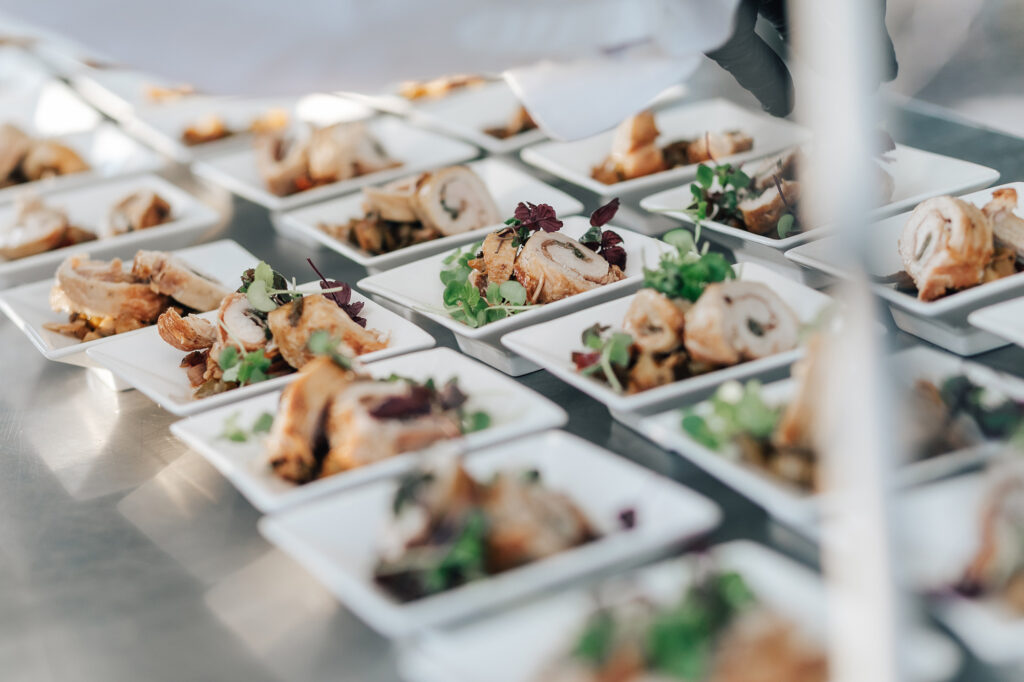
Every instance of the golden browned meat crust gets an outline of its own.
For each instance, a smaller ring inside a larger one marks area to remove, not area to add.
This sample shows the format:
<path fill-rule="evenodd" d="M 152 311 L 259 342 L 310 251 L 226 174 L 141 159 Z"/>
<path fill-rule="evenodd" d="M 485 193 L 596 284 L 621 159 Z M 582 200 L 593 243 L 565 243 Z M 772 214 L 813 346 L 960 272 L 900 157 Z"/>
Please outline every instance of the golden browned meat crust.
<path fill-rule="evenodd" d="M 338 350 L 352 357 L 387 348 L 387 341 L 375 330 L 363 328 L 354 322 L 348 314 L 332 301 L 320 294 L 312 294 L 301 298 L 278 308 L 268 314 L 267 321 L 275 341 L 283 357 L 292 367 L 301 368 L 314 357 L 307 346 L 310 337 L 315 331 L 324 330 L 333 338 L 338 339 L 342 345 Z"/>
<path fill-rule="evenodd" d="M 157 320 L 158 333 L 164 341 L 176 349 L 189 352 L 210 348 L 216 341 L 216 331 L 213 325 L 208 321 L 195 315 L 189 315 L 183 318 L 175 308 L 168 308 Z"/>

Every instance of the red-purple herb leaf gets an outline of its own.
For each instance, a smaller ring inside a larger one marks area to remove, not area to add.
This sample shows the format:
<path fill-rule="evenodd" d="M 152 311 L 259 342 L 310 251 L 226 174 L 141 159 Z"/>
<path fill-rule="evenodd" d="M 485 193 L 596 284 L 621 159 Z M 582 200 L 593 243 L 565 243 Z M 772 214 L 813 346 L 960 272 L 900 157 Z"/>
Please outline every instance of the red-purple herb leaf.
<path fill-rule="evenodd" d="M 369 410 L 370 415 L 378 419 L 397 419 L 413 417 L 428 414 L 431 409 L 431 398 L 434 392 L 424 386 L 410 385 L 404 395 L 391 396 L 385 399 L 379 404 Z"/>
<path fill-rule="evenodd" d="M 521 222 L 520 226 L 532 231 L 542 230 L 549 233 L 557 231 L 563 226 L 562 221 L 558 220 L 557 215 L 553 207 L 547 204 L 536 205 L 529 202 L 520 202 L 514 212 L 515 218 Z"/>
<path fill-rule="evenodd" d="M 620 204 L 620 200 L 616 197 L 606 204 L 600 207 L 591 214 L 590 221 L 591 226 L 601 227 L 610 222 L 616 214 Z"/>
<path fill-rule="evenodd" d="M 576 367 L 577 371 L 579 371 L 596 364 L 600 361 L 601 354 L 599 351 L 591 352 L 584 352 L 574 351 L 570 356 Z"/>
<path fill-rule="evenodd" d="M 359 316 L 364 306 L 363 302 L 351 302 L 352 291 L 351 286 L 346 283 L 335 280 L 329 280 L 320 272 L 311 259 L 307 257 L 307 261 L 321 280 L 320 285 L 322 290 L 331 289 L 341 289 L 337 291 L 322 294 L 341 308 L 355 323 L 364 328 L 368 325 L 366 318 Z"/>

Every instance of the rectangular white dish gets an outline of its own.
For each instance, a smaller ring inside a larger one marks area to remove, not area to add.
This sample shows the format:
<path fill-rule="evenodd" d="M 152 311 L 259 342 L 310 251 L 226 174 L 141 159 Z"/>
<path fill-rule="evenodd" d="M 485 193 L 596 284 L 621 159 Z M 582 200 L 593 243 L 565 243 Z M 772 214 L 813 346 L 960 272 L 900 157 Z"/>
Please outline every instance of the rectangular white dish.
<path fill-rule="evenodd" d="M 968 321 L 972 326 L 990 333 L 1018 346 L 1024 346 L 1024 298 L 1015 298 L 1010 300 L 976 310 L 968 315 Z"/>
<path fill-rule="evenodd" d="M 255 151 L 250 147 L 205 157 L 194 165 L 194 170 L 198 175 L 272 211 L 282 211 L 350 192 L 369 184 L 381 183 L 434 167 L 459 163 L 477 156 L 476 148 L 464 142 L 452 139 L 433 132 L 420 129 L 394 117 L 375 117 L 369 124 L 369 128 L 387 150 L 390 156 L 402 162 L 401 166 L 314 188 L 286 196 L 277 196 L 268 191 L 257 168 Z"/>
<path fill-rule="evenodd" d="M 1024 273 L 1017 274 L 956 292 L 933 301 L 922 301 L 887 284 L 872 284 L 872 290 L 888 304 L 896 325 L 903 330 L 960 355 L 973 355 L 1006 345 L 1006 340 L 971 326 L 966 317 L 975 310 L 1024 294 Z M 869 276 L 884 277 L 903 270 L 898 250 L 898 240 L 910 213 L 905 213 L 876 222 L 863 232 Z M 798 264 L 839 278 L 851 278 L 854 268 L 847 250 L 843 249 L 841 238 L 837 235 L 809 242 L 786 252 L 785 257 Z M 1017 214 L 1024 216 L 1024 183 L 1018 182 L 976 192 L 960 197 L 981 207 L 990 200 L 994 191 L 1003 187 L 1016 189 L 1019 199 Z"/>
<path fill-rule="evenodd" d="M 695 139 L 709 131 L 740 130 L 754 139 L 753 149 L 719 160 L 735 163 L 770 155 L 805 141 L 810 134 L 807 130 L 791 122 L 748 110 L 724 99 L 711 99 L 667 108 L 655 112 L 655 120 L 661 134 L 657 142 L 664 144 L 682 139 Z M 600 164 L 611 151 L 614 131 L 608 131 L 592 137 L 572 142 L 544 142 L 524 149 L 521 154 L 524 161 L 602 196 L 618 196 L 672 183 L 687 181 L 696 176 L 697 163 L 613 184 L 605 184 L 591 177 L 592 168 Z"/>
<path fill-rule="evenodd" d="M 395 638 L 522 598 L 531 593 L 561 584 L 600 569 L 638 560 L 712 529 L 721 516 L 718 507 L 708 499 L 655 473 L 565 432 L 551 431 L 468 455 L 465 464 L 471 475 L 482 480 L 501 470 L 537 468 L 545 484 L 568 495 L 581 509 L 603 537 L 545 559 L 412 602 L 400 603 L 376 584 L 373 575 L 377 543 L 388 519 L 397 480 L 383 481 L 261 519 L 260 531 L 273 543 L 302 564 L 355 613 L 381 633 Z M 636 524 L 631 530 L 622 529 L 618 514 L 626 508 L 635 509 Z"/>
<path fill-rule="evenodd" d="M 798 349 L 704 374 L 632 395 L 619 394 L 607 385 L 577 371 L 571 357 L 573 351 L 584 350 L 581 338 L 583 330 L 597 323 L 619 329 L 634 296 L 628 296 L 507 334 L 501 340 L 502 344 L 524 358 L 550 372 L 560 379 L 606 405 L 613 414 L 648 412 L 667 405 L 696 392 L 707 391 L 726 380 L 747 378 L 784 368 L 801 356 L 802 350 Z M 764 283 L 775 291 L 794 311 L 802 323 L 812 322 L 833 301 L 830 297 L 784 277 L 754 262 L 737 267 L 739 279 Z"/>
<path fill-rule="evenodd" d="M 285 481 L 270 471 L 264 446 L 260 439 L 239 443 L 220 438 L 226 419 L 236 414 L 240 425 L 249 426 L 264 412 L 275 414 L 280 397 L 280 390 L 202 413 L 171 425 L 172 433 L 208 460 L 260 511 L 268 513 L 373 481 L 403 473 L 414 467 L 419 457 L 416 452 L 399 455 L 371 465 L 299 485 Z M 497 372 L 450 349 L 436 348 L 378 361 L 367 366 L 366 371 L 376 378 L 386 378 L 393 374 L 422 381 L 433 378 L 439 386 L 451 378 L 457 378 L 460 389 L 469 397 L 466 410 L 487 412 L 493 420 L 487 429 L 471 433 L 457 441 L 447 441 L 440 446 L 472 450 L 492 446 L 503 441 L 563 425 L 568 420 L 565 411 L 554 403 Z"/>
<path fill-rule="evenodd" d="M 118 379 L 135 388 L 172 414 L 186 416 L 280 388 L 294 377 L 294 373 L 237 388 L 200 399 L 193 399 L 191 387 L 185 372 L 178 366 L 185 353 L 172 347 L 161 339 L 156 328 L 151 327 L 134 334 L 114 336 L 109 342 L 90 349 L 87 353 L 89 360 L 111 371 Z M 435 342 L 434 338 L 419 327 L 353 291 L 352 302 L 363 302 L 365 306 L 361 315 L 367 319 L 367 327 L 379 330 L 389 335 L 390 342 L 387 348 L 360 356 L 361 362 L 371 362 L 431 347 Z M 299 286 L 304 291 L 316 291 L 318 281 Z M 217 315 L 215 311 L 201 316 L 211 318 Z"/>
<path fill-rule="evenodd" d="M 341 223 L 364 216 L 363 195 L 359 192 L 297 209 L 280 214 L 277 218 L 283 228 L 335 251 L 366 268 L 372 273 L 380 272 L 459 245 L 482 239 L 500 226 L 486 226 L 476 230 L 417 244 L 385 254 L 373 255 L 352 244 L 338 240 L 318 228 L 319 223 Z M 512 217 L 515 208 L 520 202 L 545 203 L 551 205 L 560 216 L 577 213 L 584 208 L 579 201 L 567 194 L 535 179 L 512 164 L 495 158 L 489 158 L 467 164 L 483 181 L 504 217 Z"/>
<path fill-rule="evenodd" d="M 662 253 L 672 252 L 673 248 L 665 243 L 629 230 L 607 225 L 605 229 L 615 230 L 623 239 L 623 245 L 628 255 L 625 279 L 514 315 L 477 328 L 472 328 L 451 318 L 443 309 L 442 297 L 444 288 L 439 276 L 448 253 L 441 253 L 365 278 L 357 284 L 360 288 L 427 317 L 451 330 L 455 335 L 461 350 L 513 376 L 517 376 L 538 369 L 532 362 L 523 363 L 499 344 L 499 337 L 506 332 L 566 314 L 636 290 L 642 281 L 644 267 L 652 268 L 657 264 Z M 589 228 L 589 219 L 578 216 L 563 218 L 562 232 L 574 238 L 580 238 Z"/>
<path fill-rule="evenodd" d="M 117 178 L 79 187 L 57 189 L 39 194 L 46 205 L 65 210 L 71 224 L 94 231 L 106 229 L 110 210 L 115 204 L 136 191 L 151 190 L 163 197 L 171 206 L 171 220 L 158 226 L 54 250 L 15 260 L 0 259 L 0 288 L 50 277 L 65 258 L 73 253 L 86 252 L 96 258 L 131 258 L 139 248 L 167 250 L 179 248 L 198 241 L 201 235 L 212 228 L 220 218 L 215 211 L 172 183 L 156 175 L 142 175 L 133 177 Z M 16 213 L 15 203 L 0 203 L 0 226 L 14 224 Z"/>

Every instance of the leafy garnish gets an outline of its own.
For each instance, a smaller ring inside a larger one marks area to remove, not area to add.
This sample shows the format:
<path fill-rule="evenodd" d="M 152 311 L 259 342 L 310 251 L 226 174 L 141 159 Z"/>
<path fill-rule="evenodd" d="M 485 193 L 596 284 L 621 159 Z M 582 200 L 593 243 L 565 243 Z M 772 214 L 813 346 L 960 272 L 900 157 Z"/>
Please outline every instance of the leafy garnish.
<path fill-rule="evenodd" d="M 446 312 L 454 319 L 471 327 L 476 328 L 533 307 L 526 304 L 527 293 L 523 285 L 513 279 L 499 284 L 490 282 L 483 295 L 476 285 L 468 280 L 473 271 L 468 262 L 474 258 L 482 246 L 482 242 L 477 242 L 464 250 L 460 249 L 449 255 L 444 262 L 446 266 L 439 274 L 441 282 L 445 285 L 442 299 Z"/>
<path fill-rule="evenodd" d="M 484 411 L 474 411 L 465 413 L 462 418 L 461 428 L 462 434 L 467 434 L 483 430 L 489 428 L 491 424 L 491 418 L 490 414 Z"/>
<path fill-rule="evenodd" d="M 314 264 L 310 257 L 306 259 L 309 264 L 321 280 L 320 285 L 324 296 L 335 303 L 340 308 L 358 325 L 365 328 L 367 324 L 366 318 L 359 316 L 364 306 L 363 302 L 351 303 L 352 287 L 346 283 L 335 280 L 328 280 Z"/>
<path fill-rule="evenodd" d="M 313 332 L 307 341 L 307 349 L 315 355 L 322 355 L 331 358 L 338 367 L 348 370 L 352 369 L 352 361 L 338 350 L 341 341 L 331 336 L 329 332 L 321 329 Z"/>
<path fill-rule="evenodd" d="M 591 226 L 585 234 L 579 240 L 583 245 L 599 254 L 611 265 L 615 265 L 624 270 L 626 266 L 627 253 L 621 245 L 623 241 L 620 235 L 613 231 L 600 229 L 613 218 L 619 207 L 619 198 L 614 198 L 610 202 L 599 208 L 591 215 L 590 222 Z"/>
<path fill-rule="evenodd" d="M 443 558 L 423 575 L 423 587 L 426 594 L 433 594 L 444 591 L 461 584 L 486 577 L 485 557 L 488 526 L 486 518 L 482 510 L 474 509 L 467 516 L 456 538 L 449 546 Z"/>
<path fill-rule="evenodd" d="M 265 412 L 259 415 L 259 416 L 248 431 L 237 423 L 240 416 L 240 412 L 234 412 L 225 419 L 222 431 L 218 437 L 235 442 L 245 442 L 249 440 L 251 434 L 265 433 L 270 431 L 274 419 L 272 414 Z"/>
<path fill-rule="evenodd" d="M 743 200 L 745 192 L 750 185 L 751 179 L 739 168 L 727 163 L 713 166 L 702 164 L 698 166 L 695 183 L 690 186 L 692 196 L 690 204 L 684 209 L 695 223 L 710 219 L 726 223 L 737 222 L 742 225 L 742 215 L 738 209 L 738 204 Z"/>
<path fill-rule="evenodd" d="M 262 349 L 241 353 L 235 346 L 226 346 L 216 360 L 223 373 L 222 380 L 229 383 L 237 383 L 241 385 L 259 383 L 270 378 L 267 372 L 270 368 L 272 363 Z"/>
<path fill-rule="evenodd" d="M 573 359 L 580 373 L 590 375 L 600 372 L 604 380 L 617 392 L 623 392 L 623 387 L 615 368 L 627 369 L 632 359 L 631 348 L 634 340 L 630 334 L 619 331 L 609 331 L 608 327 L 596 324 L 584 330 L 581 340 L 591 353 L 573 353 Z"/>
<path fill-rule="evenodd" d="M 712 398 L 704 404 L 707 414 L 694 409 L 685 410 L 681 424 L 683 429 L 691 438 L 712 450 L 719 451 L 742 435 L 761 441 L 769 439 L 774 432 L 781 416 L 781 408 L 770 405 L 762 397 L 760 381 L 752 380 L 743 385 L 735 381 L 723 383 Z"/>
<path fill-rule="evenodd" d="M 657 268 L 644 270 L 643 287 L 651 288 L 671 298 L 685 299 L 694 302 L 700 297 L 708 284 L 736 278 L 736 274 L 733 268 L 722 254 L 715 252 L 709 252 L 707 242 L 698 250 L 695 239 L 683 228 L 668 232 L 663 239 L 666 243 L 676 246 L 676 253 L 663 255 Z"/>

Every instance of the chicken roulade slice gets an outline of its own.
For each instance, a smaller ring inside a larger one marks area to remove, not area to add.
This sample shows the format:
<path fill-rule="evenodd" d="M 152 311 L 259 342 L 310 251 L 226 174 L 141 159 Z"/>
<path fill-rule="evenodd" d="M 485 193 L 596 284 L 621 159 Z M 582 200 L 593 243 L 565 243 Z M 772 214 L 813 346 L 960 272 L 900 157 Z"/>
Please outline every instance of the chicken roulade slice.
<path fill-rule="evenodd" d="M 423 175 L 417 184 L 415 210 L 418 218 L 426 226 L 436 228 L 443 236 L 462 233 L 502 222 L 501 214 L 487 187 L 476 173 L 464 166 L 453 166 Z"/>
<path fill-rule="evenodd" d="M 905 224 L 899 242 L 899 251 L 905 269 L 916 285 L 919 299 L 925 301 L 935 300 L 952 290 L 970 287 L 981 283 L 985 270 L 994 253 L 994 235 L 992 222 L 976 205 L 947 195 L 926 200 L 916 207 Z"/>
<path fill-rule="evenodd" d="M 314 358 L 307 345 L 310 337 L 314 332 L 323 330 L 339 342 L 339 352 L 350 357 L 354 357 L 383 349 L 389 342 L 376 330 L 363 328 L 353 320 L 346 311 L 320 293 L 302 297 L 276 309 L 268 314 L 267 323 L 283 358 L 293 367 L 300 368 Z"/>
<path fill-rule="evenodd" d="M 517 249 L 513 244 L 514 231 L 510 229 L 489 233 L 481 244 L 482 264 L 471 260 L 470 265 L 476 269 L 482 268 L 481 272 L 485 275 L 487 283 L 501 284 L 509 280 L 513 273 Z"/>
<path fill-rule="evenodd" d="M 32 181 L 50 177 L 61 176 L 89 170 L 90 166 L 72 149 L 66 146 L 50 140 L 36 141 L 23 160 L 21 165 L 23 173 L 28 180 Z"/>
<path fill-rule="evenodd" d="M 1018 196 L 1016 190 L 1012 188 L 1001 188 L 993 191 L 993 198 L 982 208 L 982 212 L 991 220 L 995 239 L 1000 243 L 1012 248 L 1016 254 L 1017 258 L 1024 258 L 1024 219 L 1015 214 L 1018 204 Z"/>
<path fill-rule="evenodd" d="M 69 239 L 70 225 L 64 211 L 46 206 L 38 197 L 18 200 L 17 213 L 15 224 L 0 233 L 0 257 L 12 260 L 22 258 L 94 238 L 94 234 L 83 231 L 76 231 L 73 239 Z"/>
<path fill-rule="evenodd" d="M 176 309 L 170 307 L 157 319 L 157 327 L 159 335 L 166 343 L 179 350 L 190 352 L 202 350 L 212 347 L 217 339 L 216 329 L 211 322 L 193 314 L 187 315 L 183 319 Z"/>
<path fill-rule="evenodd" d="M 295 380 L 286 387 L 282 393 L 271 431 L 266 442 L 269 463 L 274 472 L 283 479 L 302 484 L 313 479 L 319 469 L 319 462 L 316 456 L 317 444 L 321 439 L 325 413 L 333 397 L 352 382 L 359 380 L 353 372 L 340 368 L 331 358 L 319 357 L 306 365 Z"/>
<path fill-rule="evenodd" d="M 572 238 L 559 232 L 538 231 L 525 243 L 514 265 L 515 278 L 527 289 L 527 301 L 533 303 L 549 303 L 620 280 L 625 276 L 619 268 L 611 265 L 602 257 Z"/>
<path fill-rule="evenodd" d="M 612 140 L 611 154 L 616 157 L 622 157 L 654 143 L 658 137 L 660 133 L 657 127 L 653 113 L 648 110 L 644 110 L 622 121 L 616 129 Z"/>
<path fill-rule="evenodd" d="M 649 353 L 667 353 L 677 349 L 683 344 L 683 333 L 685 326 L 685 315 L 688 305 L 683 300 L 673 300 L 661 293 L 649 288 L 643 288 L 634 297 L 627 311 L 623 324 L 624 330 L 632 335 L 634 343 L 643 351 Z"/>
<path fill-rule="evenodd" d="M 741 361 L 757 359 L 796 348 L 799 340 L 799 319 L 778 295 L 762 283 L 733 280 L 709 285 L 685 316 L 684 344 L 693 360 L 721 366 L 735 365 Z"/>
<path fill-rule="evenodd" d="M 58 312 L 76 313 L 92 317 L 128 318 L 146 324 L 154 322 L 170 303 L 167 297 L 151 290 L 148 284 L 138 282 L 117 258 L 109 262 L 90 260 L 87 255 L 75 255 L 66 259 L 57 270 L 55 286 L 51 293 L 51 307 Z"/>
<path fill-rule="evenodd" d="M 255 143 L 256 165 L 269 191 L 277 196 L 286 196 L 299 191 L 301 184 L 308 179 L 309 140 L 296 139 L 283 132 L 277 134 L 261 135 L 257 137 Z"/>
<path fill-rule="evenodd" d="M 5 185 L 13 173 L 21 166 L 23 160 L 32 147 L 33 142 L 31 137 L 15 126 L 3 123 L 0 127 L 0 186 Z"/>
<path fill-rule="evenodd" d="M 415 222 L 419 220 L 415 207 L 415 200 L 417 185 L 421 176 L 414 177 L 397 180 L 379 187 L 367 187 L 363 189 L 364 199 L 364 209 L 368 214 L 377 213 L 383 220 L 404 223 Z"/>
<path fill-rule="evenodd" d="M 216 323 L 217 345 L 221 348 L 232 346 L 246 352 L 250 352 L 266 347 L 268 340 L 268 329 L 263 321 L 250 306 L 245 294 L 235 292 L 224 297 L 217 312 Z"/>
<path fill-rule="evenodd" d="M 726 131 L 721 133 L 709 132 L 701 136 L 689 144 L 687 148 L 687 158 L 690 164 L 716 160 L 753 149 L 753 138 L 739 131 Z"/>
<path fill-rule="evenodd" d="M 196 310 L 207 311 L 218 308 L 221 302 L 230 292 L 214 279 L 198 272 L 179 258 L 165 252 L 140 250 L 136 254 L 132 268 L 132 274 L 141 281 L 147 282 L 154 291 L 171 297 L 182 304 Z"/>
<path fill-rule="evenodd" d="M 757 197 L 745 199 L 738 204 L 745 226 L 750 232 L 758 234 L 767 234 L 777 230 L 779 220 L 787 213 L 795 215 L 796 207 L 800 194 L 800 186 L 798 182 L 783 180 L 778 185 L 774 185 L 768 188 Z"/>
<path fill-rule="evenodd" d="M 111 233 L 115 235 L 144 229 L 165 223 L 171 218 L 171 207 L 167 201 L 151 190 L 141 190 L 126 197 L 113 206 L 109 216 L 108 223 Z"/>
<path fill-rule="evenodd" d="M 361 122 L 340 123 L 313 131 L 310 141 L 309 154 L 309 174 L 315 182 L 335 182 L 401 165 L 389 157 L 384 147 L 373 135 L 367 126 Z"/>

